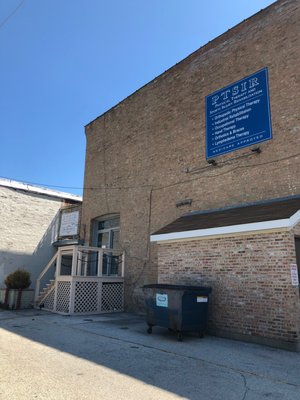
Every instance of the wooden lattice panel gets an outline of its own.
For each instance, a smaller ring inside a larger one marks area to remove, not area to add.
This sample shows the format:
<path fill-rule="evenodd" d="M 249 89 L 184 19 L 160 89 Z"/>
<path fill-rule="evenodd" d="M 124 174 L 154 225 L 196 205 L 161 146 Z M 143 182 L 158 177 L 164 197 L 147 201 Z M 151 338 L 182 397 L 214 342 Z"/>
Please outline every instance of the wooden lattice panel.
<path fill-rule="evenodd" d="M 53 287 L 49 293 L 46 296 L 42 302 L 46 310 L 50 310 L 53 311 L 54 309 L 54 303 L 55 291 L 55 287 Z"/>
<path fill-rule="evenodd" d="M 70 297 L 70 293 L 71 283 L 69 282 L 58 282 L 57 287 L 57 296 L 56 311 L 61 312 L 68 313 L 69 311 Z"/>
<path fill-rule="evenodd" d="M 95 312 L 97 311 L 98 293 L 98 282 L 76 282 L 75 291 L 75 296 L 74 313 L 82 313 Z"/>
<path fill-rule="evenodd" d="M 104 311 L 122 311 L 123 309 L 123 283 L 103 283 L 102 286 L 102 299 L 101 310 Z"/>

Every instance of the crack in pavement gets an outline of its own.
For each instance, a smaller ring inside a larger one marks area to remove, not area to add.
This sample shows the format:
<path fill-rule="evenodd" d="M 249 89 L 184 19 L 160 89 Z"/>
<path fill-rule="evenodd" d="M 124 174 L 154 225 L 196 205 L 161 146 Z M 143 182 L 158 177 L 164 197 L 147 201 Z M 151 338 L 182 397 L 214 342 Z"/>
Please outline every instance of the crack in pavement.
<path fill-rule="evenodd" d="M 251 390 L 247 385 L 247 380 L 244 374 L 242 373 L 240 373 L 241 377 L 243 378 L 245 391 L 243 395 L 242 400 L 245 400 L 248 392 Z"/>

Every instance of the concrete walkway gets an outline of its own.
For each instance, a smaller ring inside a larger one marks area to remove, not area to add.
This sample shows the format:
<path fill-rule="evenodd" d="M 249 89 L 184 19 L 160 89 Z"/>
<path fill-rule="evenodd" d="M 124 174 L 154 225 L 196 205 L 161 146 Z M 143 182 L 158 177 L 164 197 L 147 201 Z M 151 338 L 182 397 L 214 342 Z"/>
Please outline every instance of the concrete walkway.
<path fill-rule="evenodd" d="M 54 399 L 58 400 L 89 399 L 124 399 L 155 400 L 174 399 L 211 400 L 259 400 L 263 399 L 300 400 L 300 353 L 294 353 L 258 345 L 239 342 L 213 337 L 200 338 L 186 335 L 183 342 L 177 342 L 176 336 L 164 329 L 154 327 L 152 336 L 147 334 L 144 318 L 133 314 L 110 314 L 86 317 L 66 317 L 33 310 L 13 312 L 0 310 L 0 400 Z"/>

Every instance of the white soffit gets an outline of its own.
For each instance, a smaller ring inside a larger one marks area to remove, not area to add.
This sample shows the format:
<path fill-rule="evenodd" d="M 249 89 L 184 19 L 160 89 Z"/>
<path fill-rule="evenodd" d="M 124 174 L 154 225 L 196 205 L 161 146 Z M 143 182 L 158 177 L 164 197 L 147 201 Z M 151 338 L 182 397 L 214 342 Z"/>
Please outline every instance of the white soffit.
<path fill-rule="evenodd" d="M 213 228 L 193 230 L 187 231 L 167 233 L 166 234 L 150 235 L 150 242 L 177 241 L 184 239 L 189 239 L 202 237 L 209 236 L 222 235 L 226 235 L 247 232 L 263 231 L 267 230 L 286 229 L 292 229 L 296 224 L 300 222 L 300 210 L 299 210 L 289 218 L 262 222 L 235 225 Z"/>

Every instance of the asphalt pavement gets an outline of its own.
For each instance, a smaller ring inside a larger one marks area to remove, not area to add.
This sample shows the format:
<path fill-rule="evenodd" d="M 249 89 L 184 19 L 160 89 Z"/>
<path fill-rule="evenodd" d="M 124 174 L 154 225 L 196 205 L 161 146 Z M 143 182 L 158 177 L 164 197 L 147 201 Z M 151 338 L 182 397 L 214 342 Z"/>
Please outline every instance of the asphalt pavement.
<path fill-rule="evenodd" d="M 163 400 L 174 399 L 211 400 L 260 400 L 265 399 L 300 400 L 300 354 L 264 346 L 208 336 L 201 339 L 194 335 L 185 335 L 183 342 L 178 342 L 176 335 L 163 328 L 154 327 L 151 335 L 146 332 L 147 327 L 143 316 L 124 313 L 69 317 L 33 310 L 9 311 L 0 310 L 0 400 L 9 400 L 46 399 L 50 400 L 115 399 Z"/>

